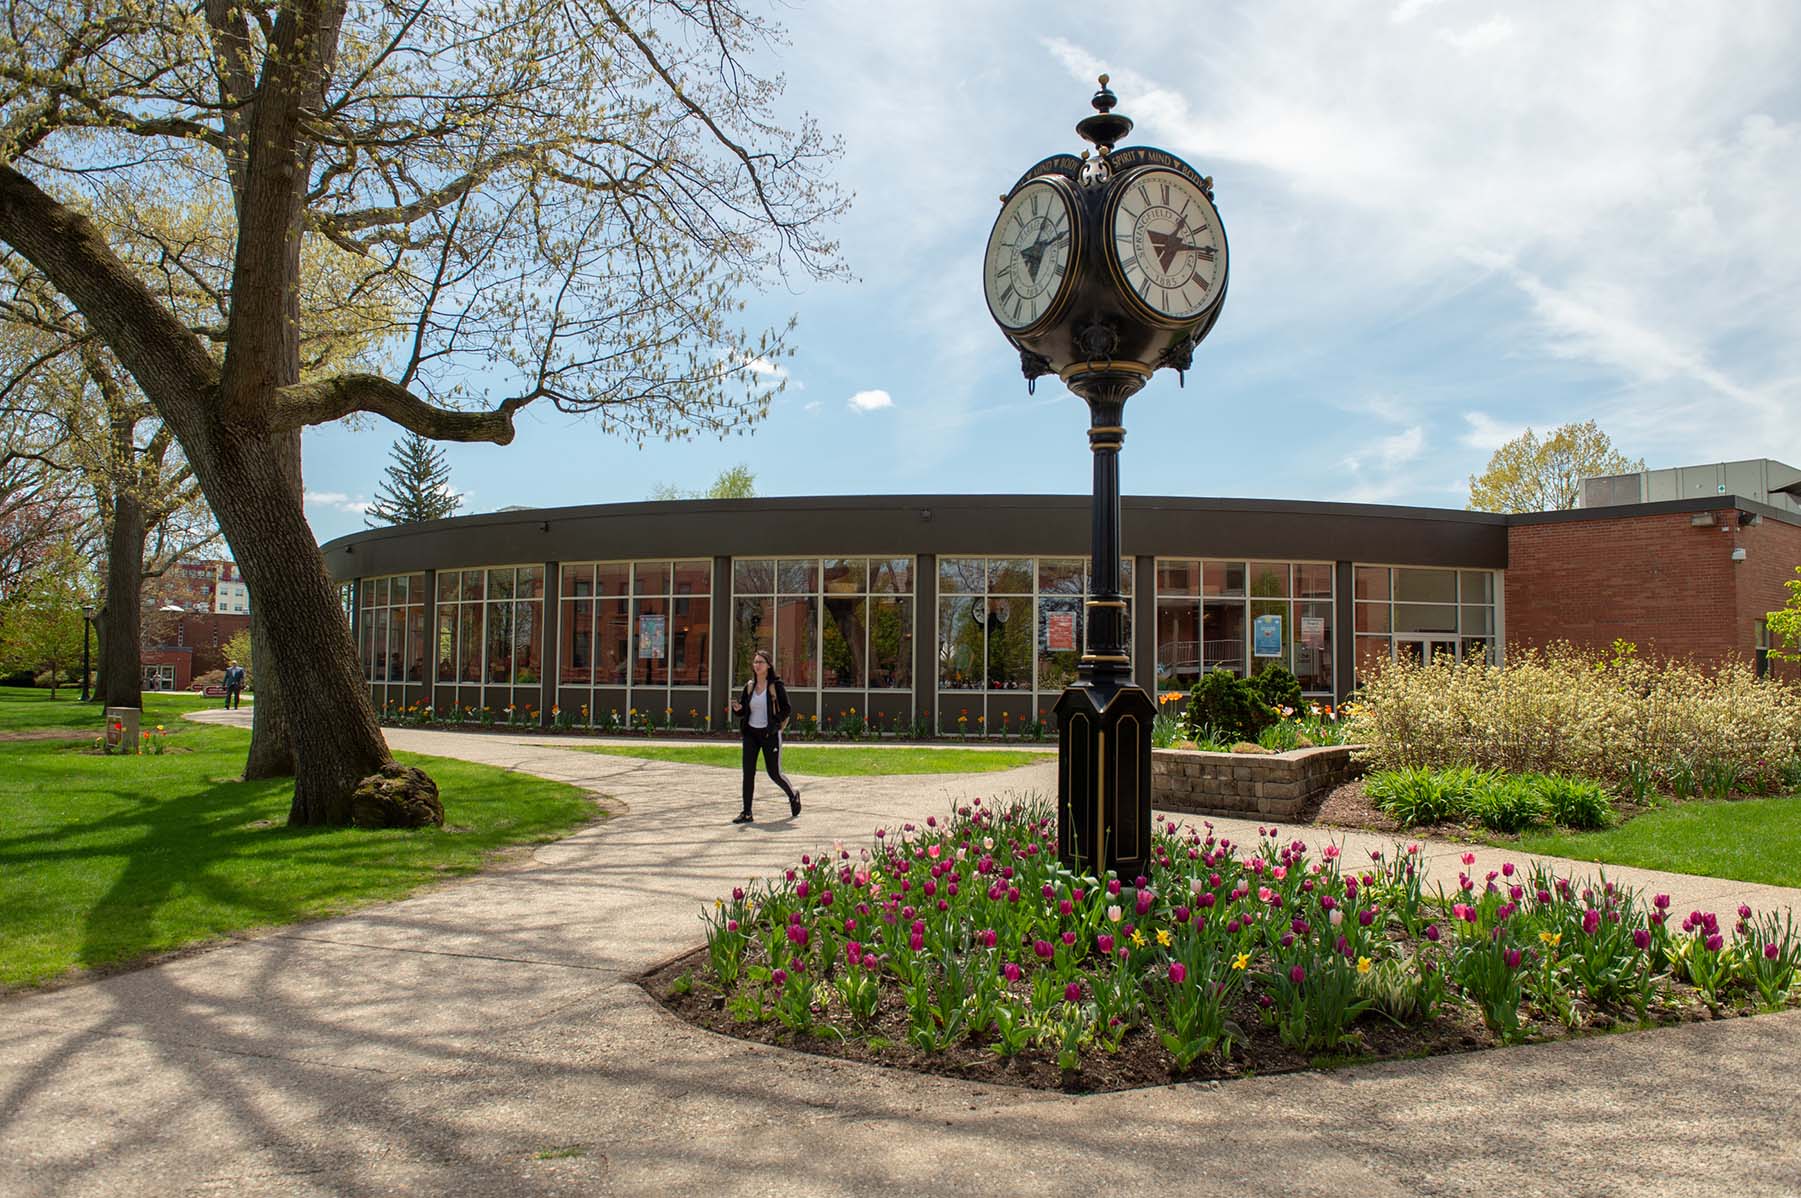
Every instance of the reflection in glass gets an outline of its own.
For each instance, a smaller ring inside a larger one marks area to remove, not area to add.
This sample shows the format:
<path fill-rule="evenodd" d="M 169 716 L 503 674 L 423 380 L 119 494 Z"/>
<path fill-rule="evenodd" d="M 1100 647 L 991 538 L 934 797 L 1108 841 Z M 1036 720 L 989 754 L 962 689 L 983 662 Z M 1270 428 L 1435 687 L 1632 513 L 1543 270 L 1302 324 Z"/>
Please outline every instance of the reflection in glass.
<path fill-rule="evenodd" d="M 487 632 L 487 671 L 486 680 L 491 683 L 510 683 L 512 679 L 512 603 L 490 603 L 486 604 Z"/>
<path fill-rule="evenodd" d="M 1354 598 L 1358 600 L 1378 600 L 1387 601 L 1390 597 L 1390 581 L 1388 568 L 1382 567 L 1371 567 L 1359 566 L 1354 568 Z"/>
<path fill-rule="evenodd" d="M 1082 595 L 1086 563 L 1084 559 L 1040 559 L 1038 573 L 1039 578 L 1038 589 L 1041 594 Z"/>
<path fill-rule="evenodd" d="M 751 677 L 751 658 L 758 648 L 774 654 L 774 601 L 766 598 L 736 598 L 733 603 L 733 672 L 729 683 L 734 687 L 740 686 Z"/>
<path fill-rule="evenodd" d="M 1196 602 L 1172 601 L 1159 601 L 1157 609 L 1156 660 L 1156 684 L 1160 690 L 1174 687 L 1186 690 L 1199 680 L 1201 651 L 1199 624 L 1199 606 Z M 1198 573 L 1194 581 L 1198 588 Z"/>
<path fill-rule="evenodd" d="M 635 645 L 631 668 L 633 685 L 653 685 L 666 686 L 668 682 L 668 601 L 660 597 L 635 599 L 633 604 Z"/>
<path fill-rule="evenodd" d="M 913 560 L 909 558 L 873 559 L 870 565 L 870 590 L 875 593 L 912 593 Z"/>
<path fill-rule="evenodd" d="M 977 689 L 981 687 L 985 669 L 984 648 L 984 622 L 975 615 L 979 609 L 985 614 L 984 600 L 961 596 L 942 598 L 939 602 L 939 686 L 944 689 Z"/>
<path fill-rule="evenodd" d="M 1394 629 L 1397 633 L 1414 632 L 1434 632 L 1455 633 L 1457 629 L 1457 610 L 1456 606 L 1424 603 L 1398 603 L 1394 605 Z"/>
<path fill-rule="evenodd" d="M 607 685 L 618 686 L 626 683 L 631 649 L 631 632 L 626 599 L 601 599 L 595 605 L 596 617 L 594 668 L 594 681 L 597 686 Z"/>
<path fill-rule="evenodd" d="M 439 682 L 454 682 L 456 677 L 456 607 L 439 607 L 438 619 L 437 649 L 436 658 L 436 677 Z"/>
<path fill-rule="evenodd" d="M 1241 596 L 1245 594 L 1246 584 L 1245 563 L 1239 562 L 1206 561 L 1203 565 L 1203 594 L 1209 596 Z"/>
<path fill-rule="evenodd" d="M 414 682 L 424 682 L 426 667 L 425 658 L 427 646 L 425 634 L 425 609 L 421 604 L 408 607 L 407 617 L 408 625 L 408 642 L 406 654 L 408 680 Z"/>
<path fill-rule="evenodd" d="M 635 594 L 641 596 L 660 596 L 669 592 L 670 573 L 669 563 L 662 561 L 641 561 L 634 564 L 634 577 Z"/>
<path fill-rule="evenodd" d="M 670 679 L 673 685 L 705 686 L 708 678 L 708 646 L 710 642 L 710 600 L 703 598 L 675 600 L 670 630 Z"/>
<path fill-rule="evenodd" d="M 986 589 L 987 569 L 986 558 L 939 558 L 939 589 L 942 594 L 980 594 Z"/>
<path fill-rule="evenodd" d="M 538 599 L 543 597 L 544 585 L 543 566 L 527 566 L 518 568 L 517 577 L 516 599 Z"/>
<path fill-rule="evenodd" d="M 989 689 L 1011 690 L 1032 689 L 1033 642 L 1034 631 L 1031 619 L 1032 604 L 1030 598 L 1017 600 L 1004 597 L 992 597 L 987 602 L 985 613 L 987 629 L 987 662 L 986 681 Z M 1029 580 L 1029 569 L 1022 577 Z"/>
<path fill-rule="evenodd" d="M 1034 590 L 1034 577 L 1031 559 L 1007 559 L 989 559 L 988 591 L 993 594 L 1032 594 Z"/>
<path fill-rule="evenodd" d="M 1304 691 L 1330 692 L 1333 687 L 1333 612 L 1331 603 L 1296 603 L 1296 622 L 1294 650 L 1294 672 Z M 1318 631 L 1310 633 L 1310 627 Z"/>
<path fill-rule="evenodd" d="M 564 685 L 587 686 L 593 682 L 594 605 L 592 600 L 572 600 L 563 601 L 559 624 L 561 651 L 559 655 L 559 681 Z M 591 572 L 582 585 L 592 589 Z"/>
<path fill-rule="evenodd" d="M 1356 617 L 1356 632 L 1361 633 L 1386 633 L 1390 631 L 1390 606 L 1387 602 L 1373 603 L 1360 602 L 1355 605 Z"/>
<path fill-rule="evenodd" d="M 1080 654 L 1076 647 L 1084 643 L 1083 615 L 1085 610 L 1079 598 L 1058 596 L 1040 599 L 1037 636 L 1038 664 L 1037 689 L 1042 690 L 1062 690 L 1075 680 Z"/>
<path fill-rule="evenodd" d="M 628 563 L 597 563 L 595 570 L 595 589 L 597 595 L 609 597 L 624 597 L 628 595 L 631 578 L 631 568 Z"/>
<path fill-rule="evenodd" d="M 827 595 L 822 644 L 822 680 L 826 687 L 859 688 L 866 686 L 867 638 L 867 599 Z"/>
<path fill-rule="evenodd" d="M 796 560 L 778 560 L 776 564 L 777 592 L 785 595 L 813 595 L 819 590 L 819 562 L 815 559 L 800 559 Z"/>
<path fill-rule="evenodd" d="M 733 564 L 733 588 L 735 594 L 766 595 L 775 593 L 774 562 L 768 559 L 736 559 Z"/>
<path fill-rule="evenodd" d="M 1494 577 L 1492 573 L 1484 571 L 1465 571 L 1460 574 L 1462 602 L 1466 604 L 1492 604 L 1494 600 Z"/>
<path fill-rule="evenodd" d="M 1272 617 L 1278 621 L 1280 633 L 1278 654 L 1274 656 L 1258 656 L 1253 647 L 1252 674 L 1258 673 L 1275 663 L 1288 666 L 1292 659 L 1293 626 L 1288 603 L 1284 601 L 1254 600 L 1249 604 L 1253 641 L 1256 639 L 1256 621 L 1258 617 Z"/>
<path fill-rule="evenodd" d="M 1294 593 L 1297 598 L 1329 599 L 1333 597 L 1333 566 L 1329 563 L 1299 563 L 1294 566 Z"/>
<path fill-rule="evenodd" d="M 911 668 L 913 651 L 912 628 L 912 600 L 904 598 L 878 598 L 870 599 L 869 630 L 869 687 L 885 689 L 908 689 L 912 686 Z"/>
<path fill-rule="evenodd" d="M 440 571 L 437 577 L 437 583 L 438 591 L 437 600 L 440 605 L 449 602 L 459 602 L 461 591 L 461 576 L 459 571 Z"/>
<path fill-rule="evenodd" d="M 1488 636 L 1493 633 L 1493 609 L 1488 607 L 1475 607 L 1467 606 L 1462 608 L 1461 629 L 1464 635 Z"/>
<path fill-rule="evenodd" d="M 560 595 L 565 598 L 591 597 L 594 592 L 594 568 L 592 564 L 564 565 L 560 569 L 561 583 Z"/>
<path fill-rule="evenodd" d="M 460 638 L 458 655 L 461 681 L 465 683 L 481 683 L 483 675 L 483 605 L 478 603 L 464 603 L 460 609 Z"/>
<path fill-rule="evenodd" d="M 1245 675 L 1246 643 L 1247 628 L 1244 603 L 1204 603 L 1202 611 L 1202 671 L 1225 669 L 1241 677 Z"/>
<path fill-rule="evenodd" d="M 542 642 L 542 632 L 539 619 L 541 605 L 535 602 L 515 604 L 514 681 L 519 684 L 538 684 L 543 679 L 540 670 Z"/>
<path fill-rule="evenodd" d="M 1457 576 L 1455 571 L 1414 568 L 1396 568 L 1394 572 L 1394 596 L 1397 602 L 1428 603 L 1457 603 Z"/>
<path fill-rule="evenodd" d="M 511 568 L 500 568 L 487 570 L 487 599 L 492 600 L 513 598 L 514 572 Z"/>
<path fill-rule="evenodd" d="M 818 599 L 811 595 L 779 598 L 776 609 L 776 669 L 786 684 L 795 687 L 814 687 L 818 685 L 819 667 L 817 636 Z"/>
<path fill-rule="evenodd" d="M 1252 562 L 1248 564 L 1249 588 L 1250 595 L 1263 598 L 1286 598 L 1290 592 L 1290 568 L 1287 562 Z"/>
<path fill-rule="evenodd" d="M 1173 559 L 1158 559 L 1156 567 L 1156 585 L 1158 593 L 1176 596 L 1197 596 L 1200 592 L 1201 573 L 1199 560 Z"/>
<path fill-rule="evenodd" d="M 466 602 L 483 599 L 485 591 L 485 575 L 483 571 L 477 570 L 467 570 L 462 572 L 461 593 L 462 600 Z"/>
<path fill-rule="evenodd" d="M 823 588 L 826 594 L 860 594 L 866 592 L 866 560 L 861 558 L 828 558 L 823 560 Z"/>
<path fill-rule="evenodd" d="M 703 559 L 678 561 L 674 563 L 671 590 L 674 595 L 711 595 L 711 563 Z"/>

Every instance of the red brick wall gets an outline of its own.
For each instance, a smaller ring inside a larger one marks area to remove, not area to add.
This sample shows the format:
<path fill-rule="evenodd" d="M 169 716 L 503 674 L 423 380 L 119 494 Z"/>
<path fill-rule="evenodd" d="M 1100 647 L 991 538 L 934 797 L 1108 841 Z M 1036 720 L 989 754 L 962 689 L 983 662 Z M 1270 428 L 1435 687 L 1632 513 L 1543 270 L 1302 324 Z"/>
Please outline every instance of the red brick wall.
<path fill-rule="evenodd" d="M 1600 650 L 1619 638 L 1635 642 L 1642 652 L 1661 657 L 1752 660 L 1755 643 L 1754 621 L 1784 602 L 1783 583 L 1801 562 L 1801 528 L 1767 519 L 1755 526 L 1740 528 L 1737 511 L 1729 508 L 1713 512 L 1715 524 L 1696 528 L 1690 512 L 1510 526 L 1505 618 L 1507 642 L 1517 645 L 1541 645 L 1560 639 Z M 1744 547 L 1747 560 L 1734 564 L 1731 550 Z"/>

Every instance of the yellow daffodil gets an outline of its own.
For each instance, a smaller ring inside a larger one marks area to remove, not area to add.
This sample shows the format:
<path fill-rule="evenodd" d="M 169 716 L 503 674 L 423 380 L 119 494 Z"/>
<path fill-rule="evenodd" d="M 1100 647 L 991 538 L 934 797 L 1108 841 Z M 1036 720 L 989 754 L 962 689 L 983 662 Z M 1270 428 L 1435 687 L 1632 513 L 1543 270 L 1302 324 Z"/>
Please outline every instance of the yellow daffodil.
<path fill-rule="evenodd" d="M 1540 941 L 1550 947 L 1555 948 L 1560 944 L 1561 938 L 1561 933 L 1555 933 L 1544 931 L 1539 932 Z"/>
<path fill-rule="evenodd" d="M 1167 929 L 1159 929 L 1156 934 L 1156 939 L 1158 944 L 1163 947 L 1168 947 L 1171 943 L 1171 935 Z"/>
<path fill-rule="evenodd" d="M 1134 929 L 1131 935 L 1131 939 L 1134 945 L 1138 947 L 1142 947 L 1147 943 L 1139 930 Z"/>
<path fill-rule="evenodd" d="M 1357 963 L 1357 970 L 1359 974 L 1367 974 L 1372 970 L 1373 966 L 1371 960 L 1367 957 L 1359 957 Z"/>
<path fill-rule="evenodd" d="M 1247 968 L 1250 958 L 1250 954 L 1242 952 L 1233 959 L 1232 968 L 1241 972 Z"/>

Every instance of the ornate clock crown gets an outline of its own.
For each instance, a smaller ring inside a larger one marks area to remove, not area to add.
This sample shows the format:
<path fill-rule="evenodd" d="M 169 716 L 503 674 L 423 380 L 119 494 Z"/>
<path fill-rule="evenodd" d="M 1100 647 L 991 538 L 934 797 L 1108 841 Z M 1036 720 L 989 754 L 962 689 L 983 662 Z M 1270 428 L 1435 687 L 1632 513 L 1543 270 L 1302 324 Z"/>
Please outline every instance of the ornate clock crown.
<path fill-rule="evenodd" d="M 1103 157 L 1111 152 L 1118 142 L 1131 133 L 1135 123 L 1126 115 L 1113 112 L 1119 98 L 1109 88 L 1109 75 L 1101 74 L 1098 79 L 1100 87 L 1090 102 L 1097 112 L 1077 123 L 1076 130 L 1081 137 L 1095 145 Z"/>

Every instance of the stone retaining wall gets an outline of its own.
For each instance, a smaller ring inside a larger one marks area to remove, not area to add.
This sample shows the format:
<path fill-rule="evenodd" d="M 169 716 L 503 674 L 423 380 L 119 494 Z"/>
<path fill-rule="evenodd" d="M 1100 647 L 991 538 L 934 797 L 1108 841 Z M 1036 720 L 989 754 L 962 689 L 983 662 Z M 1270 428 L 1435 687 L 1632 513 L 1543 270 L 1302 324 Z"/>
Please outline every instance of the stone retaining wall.
<path fill-rule="evenodd" d="M 1352 761 L 1353 746 L 1324 746 L 1274 754 L 1246 754 L 1175 749 L 1152 750 L 1152 803 L 1155 810 L 1234 817 L 1260 816 L 1292 820 L 1310 801 L 1361 772 L 1361 767 Z"/>

